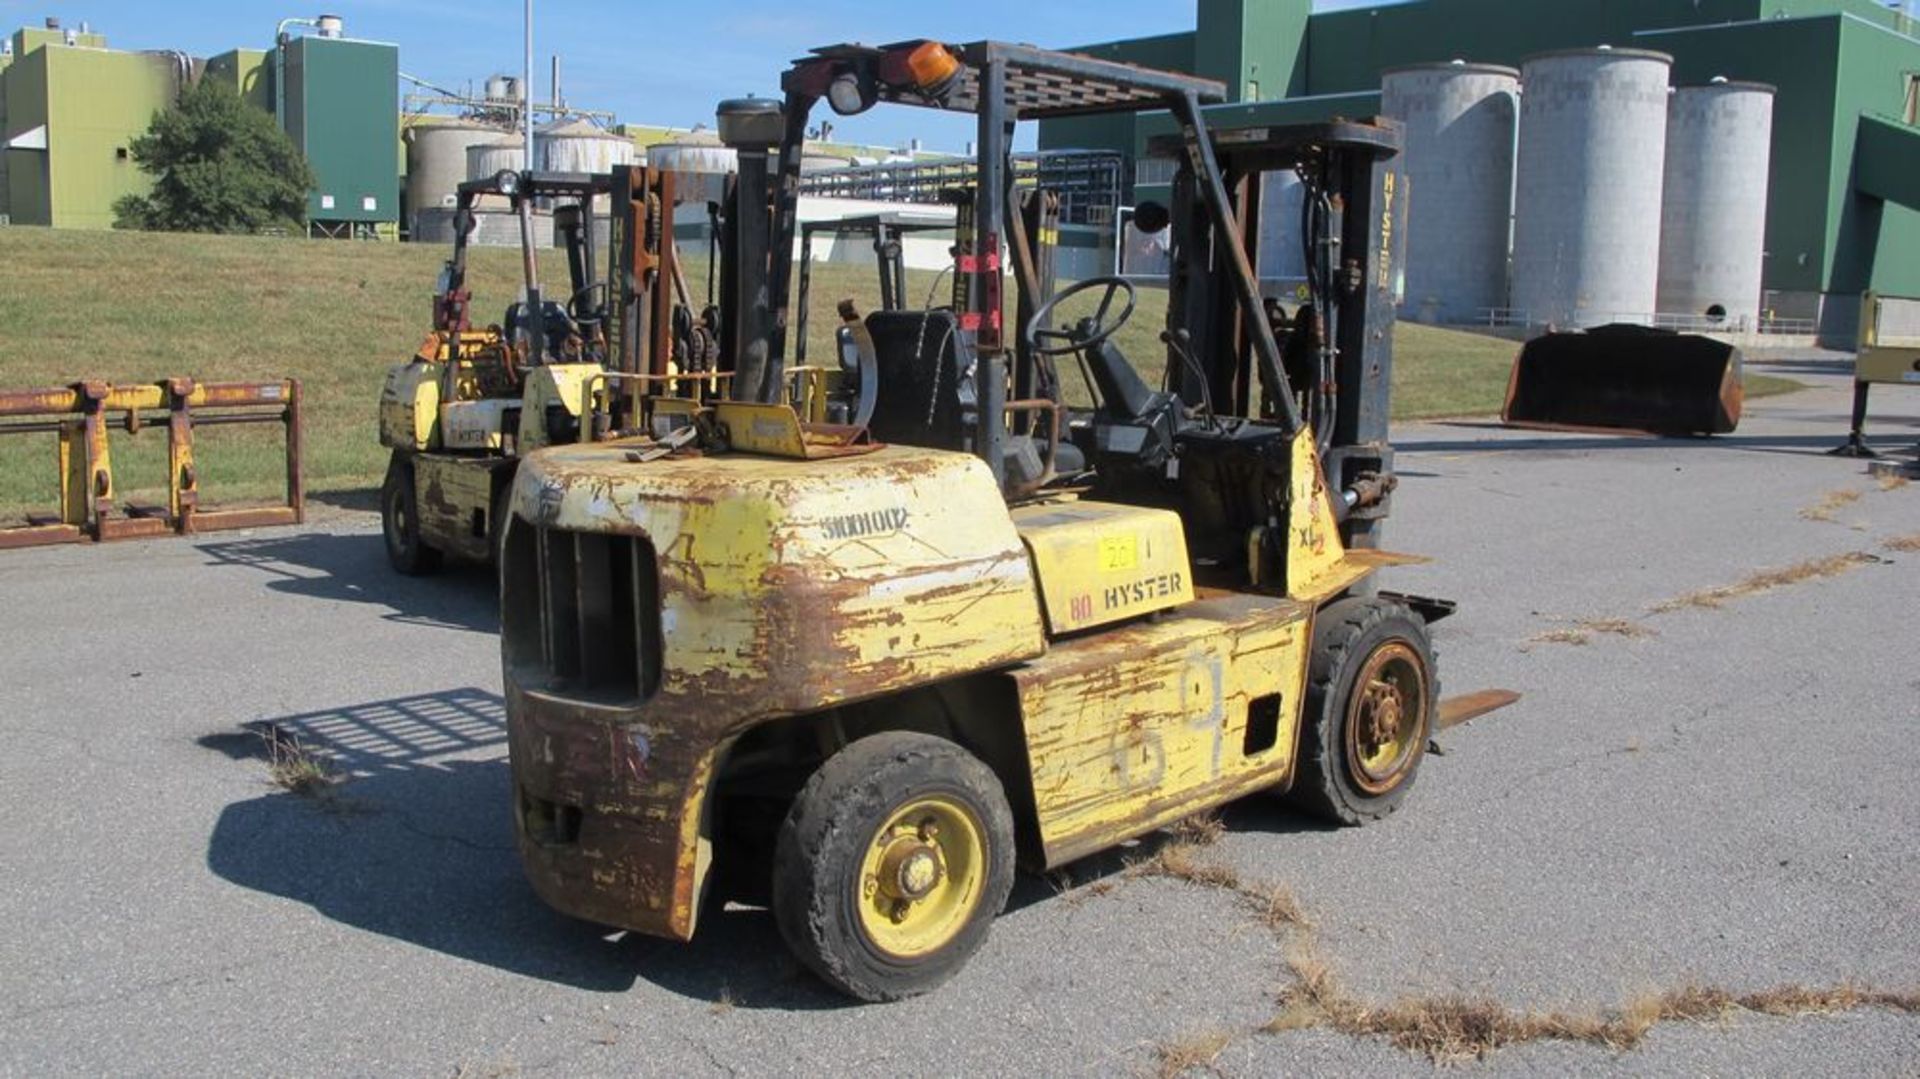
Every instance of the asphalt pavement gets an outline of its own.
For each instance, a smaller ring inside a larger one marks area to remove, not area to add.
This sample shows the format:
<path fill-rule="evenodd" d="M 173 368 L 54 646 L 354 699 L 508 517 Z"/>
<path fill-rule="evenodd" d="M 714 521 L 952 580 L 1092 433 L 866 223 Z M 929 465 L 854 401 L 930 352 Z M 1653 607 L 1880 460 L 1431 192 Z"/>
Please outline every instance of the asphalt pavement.
<path fill-rule="evenodd" d="M 1435 561 L 1392 571 L 1387 586 L 1458 599 L 1459 613 L 1435 627 L 1445 693 L 1504 686 L 1525 694 L 1518 705 L 1442 735 L 1402 813 L 1365 830 L 1325 830 L 1257 797 L 1226 812 L 1227 834 L 1199 853 L 1253 885 L 1285 884 L 1314 927 L 1270 930 L 1231 891 L 1125 872 L 1125 851 L 1075 868 L 1067 879 L 1023 879 L 983 951 L 942 991 L 897 1006 L 851 1006 L 796 969 L 764 911 L 729 909 L 686 946 L 616 934 L 549 912 L 524 883 L 511 841 L 493 585 L 480 571 L 410 581 L 388 572 L 371 515 L 321 508 L 313 525 L 187 539 L 0 553 L 0 1075 L 1109 1075 L 1158 1070 L 1162 1050 L 1208 1043 L 1222 1075 L 1431 1073 L 1435 1063 L 1386 1039 L 1320 1028 L 1263 1034 L 1308 936 L 1353 1001 L 1482 996 L 1517 1010 L 1604 1011 L 1635 995 L 1689 985 L 1744 991 L 1857 983 L 1920 990 L 1920 653 L 1920 554 L 1887 543 L 1920 532 L 1920 485 L 1882 485 L 1861 461 L 1824 456 L 1846 430 L 1846 358 L 1817 355 L 1771 367 L 1815 388 L 1753 403 L 1735 436 L 1681 441 L 1510 431 L 1480 420 L 1398 428 L 1403 481 L 1388 544 Z M 1661 1024 L 1631 1051 L 1560 1041 L 1512 1046 L 1460 1066 L 1461 1074 L 1920 1075 L 1920 1016 L 1866 1007 L 1834 1014 Z M 273 786 L 257 731 L 268 723 L 328 756 L 350 778 L 321 802 Z M 1883 390 L 1876 401 L 1872 441 L 1890 451 L 1920 440 L 1920 394 Z M 1832 570 L 1705 605 L 1670 601 L 1814 560 Z"/>

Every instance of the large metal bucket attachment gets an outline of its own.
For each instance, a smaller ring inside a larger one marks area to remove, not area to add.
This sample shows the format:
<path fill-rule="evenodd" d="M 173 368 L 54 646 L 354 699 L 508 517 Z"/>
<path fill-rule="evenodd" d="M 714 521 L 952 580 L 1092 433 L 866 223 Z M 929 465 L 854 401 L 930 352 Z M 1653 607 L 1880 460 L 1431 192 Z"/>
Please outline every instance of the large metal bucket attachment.
<path fill-rule="evenodd" d="M 1573 333 L 1550 333 L 1527 342 L 1515 360 L 1502 419 L 1508 426 L 1580 430 L 1628 430 L 1663 435 L 1707 435 L 1733 432 L 1739 420 L 1743 401 L 1740 350 L 1710 338 L 1633 325 L 1615 324 Z"/>

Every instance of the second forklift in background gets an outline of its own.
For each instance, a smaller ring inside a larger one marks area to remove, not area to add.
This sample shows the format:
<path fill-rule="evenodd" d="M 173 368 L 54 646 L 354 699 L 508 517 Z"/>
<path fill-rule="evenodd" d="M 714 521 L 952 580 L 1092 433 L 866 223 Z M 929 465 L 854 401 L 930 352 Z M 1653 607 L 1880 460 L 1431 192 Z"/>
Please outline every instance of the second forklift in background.
<path fill-rule="evenodd" d="M 381 443 L 393 451 L 379 501 L 387 552 L 393 568 L 410 575 L 431 572 L 447 557 L 480 562 L 491 560 L 512 479 L 522 455 L 540 447 L 609 438 L 628 427 L 637 386 L 711 368 L 711 335 L 675 297 L 677 269 L 670 232 L 675 176 L 640 166 L 624 166 L 604 175 L 508 171 L 458 187 L 454 247 L 435 294 L 432 328 L 412 359 L 389 369 L 379 407 Z M 497 323 L 476 323 L 468 283 L 468 261 L 477 205 L 504 200 L 519 219 L 523 279 L 521 292 Z M 567 278 L 544 284 L 539 274 L 535 206 L 545 203 L 563 245 Z M 596 249 L 593 222 L 602 214 L 608 223 L 609 252 Z"/>

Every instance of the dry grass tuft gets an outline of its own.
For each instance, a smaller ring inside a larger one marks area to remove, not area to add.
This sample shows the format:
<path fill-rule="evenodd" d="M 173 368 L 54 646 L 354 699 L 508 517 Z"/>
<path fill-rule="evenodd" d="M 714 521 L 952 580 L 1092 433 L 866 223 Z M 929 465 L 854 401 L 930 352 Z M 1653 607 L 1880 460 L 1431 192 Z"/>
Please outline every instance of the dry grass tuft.
<path fill-rule="evenodd" d="M 1920 552 L 1920 533 L 1913 533 L 1891 538 L 1883 542 L 1882 546 L 1889 550 L 1908 553 Z"/>
<path fill-rule="evenodd" d="M 1294 979 L 1294 984 L 1279 995 L 1282 1006 L 1303 1006 L 1325 1013 L 1348 1010 L 1349 1002 L 1338 983 L 1331 966 L 1327 963 L 1313 940 L 1309 938 L 1290 949 L 1286 958 L 1288 968 Z"/>
<path fill-rule="evenodd" d="M 1530 639 L 1530 643 L 1554 643 L 1581 646 L 1588 644 L 1595 635 L 1615 636 L 1630 639 L 1638 639 L 1657 636 L 1656 630 L 1637 622 L 1617 619 L 1585 619 L 1575 622 L 1570 628 L 1548 631 Z"/>
<path fill-rule="evenodd" d="M 710 1014 L 717 1016 L 728 1014 L 736 1008 L 737 1003 L 729 984 L 722 983 L 714 1000 L 709 1007 Z"/>
<path fill-rule="evenodd" d="M 1650 609 L 1650 613 L 1659 614 L 1688 608 L 1719 609 L 1729 601 L 1809 581 L 1835 577 L 1867 564 L 1877 563 L 1881 560 L 1873 554 L 1856 551 L 1807 560 L 1779 569 L 1760 571 L 1732 584 L 1685 594 L 1658 604 Z"/>
<path fill-rule="evenodd" d="M 1828 492 L 1814 505 L 1800 510 L 1799 515 L 1802 519 L 1824 522 L 1834 522 L 1838 510 L 1859 500 L 1863 496 L 1861 491 L 1850 489 L 1838 489 Z"/>
<path fill-rule="evenodd" d="M 1155 1045 L 1153 1051 L 1159 1079 L 1172 1079 L 1197 1071 L 1217 1074 L 1213 1064 L 1225 1049 L 1236 1039 L 1233 1033 L 1219 1027 L 1206 1027 L 1185 1033 L 1167 1042 Z"/>
<path fill-rule="evenodd" d="M 1208 811 L 1182 819 L 1168 828 L 1175 841 L 1198 847 L 1210 846 L 1225 836 L 1226 826 L 1216 812 Z"/>
<path fill-rule="evenodd" d="M 1242 886 L 1238 872 L 1230 866 L 1206 862 L 1196 857 L 1199 847 L 1190 842 L 1176 840 L 1163 845 L 1150 857 L 1131 862 L 1126 870 L 1131 877 L 1164 877 L 1199 885 L 1237 891 Z"/>
<path fill-rule="evenodd" d="M 1622 619 L 1593 619 L 1580 622 L 1579 626 L 1594 633 L 1634 639 L 1639 639 L 1657 636 L 1657 631 L 1640 623 Z"/>
<path fill-rule="evenodd" d="M 1887 471 L 1876 472 L 1875 477 L 1878 487 L 1882 491 L 1890 491 L 1908 486 L 1911 481 L 1908 477 L 1895 472 Z"/>
<path fill-rule="evenodd" d="M 327 758 L 316 753 L 293 736 L 275 726 L 269 726 L 258 732 L 266 746 L 269 774 L 274 783 L 289 792 L 308 797 L 325 797 L 343 778 Z"/>
<path fill-rule="evenodd" d="M 1323 961 L 1308 947 L 1289 959 L 1297 984 L 1280 994 L 1280 1011 L 1261 1030 L 1271 1033 L 1323 1025 L 1351 1036 L 1384 1037 L 1401 1048 L 1441 1062 L 1483 1058 L 1504 1047 L 1539 1041 L 1583 1042 L 1619 1052 L 1637 1048 L 1653 1028 L 1663 1022 L 1717 1022 L 1742 1011 L 1779 1016 L 1834 1013 L 1871 1007 L 1920 1013 L 1920 991 L 1886 991 L 1847 985 L 1826 988 L 1787 986 L 1743 994 L 1697 985 L 1634 997 L 1616 1011 L 1543 1012 L 1512 1010 L 1490 998 L 1458 995 L 1403 998 L 1383 1006 L 1368 1006 L 1343 993 Z"/>
<path fill-rule="evenodd" d="M 1357 1009 L 1342 1019 L 1336 1015 L 1336 1025 L 1347 1034 L 1385 1037 L 1398 1047 L 1441 1061 L 1480 1058 L 1508 1045 L 1539 1040 L 1572 1040 L 1594 1042 L 1623 1049 L 1638 1041 L 1638 1033 L 1629 1025 L 1595 1017 L 1514 1012 L 1487 998 L 1459 996 L 1404 999 L 1382 1007 Z"/>
<path fill-rule="evenodd" d="M 1153 1050 L 1160 1079 L 1172 1079 L 1196 1071 L 1215 1072 L 1213 1065 L 1220 1055 L 1236 1038 L 1232 1033 L 1219 1027 L 1208 1027 L 1183 1034 L 1168 1042 L 1154 1046 Z"/>
<path fill-rule="evenodd" d="M 1242 894 L 1254 912 L 1259 923 L 1276 932 L 1289 928 L 1312 928 L 1312 923 L 1305 910 L 1291 890 L 1286 885 L 1274 884 L 1261 886 L 1246 886 L 1241 889 Z"/>
<path fill-rule="evenodd" d="M 1734 997 L 1732 1003 L 1738 1007 L 1762 1014 L 1780 1016 L 1835 1013 L 1866 1008 L 1877 1008 L 1920 1015 L 1920 990 L 1885 990 L 1843 983 L 1833 987 L 1782 986 Z"/>
<path fill-rule="evenodd" d="M 1727 1016 L 1737 1005 L 1732 995 L 1721 989 L 1691 985 L 1650 997 L 1642 996 L 1630 1001 L 1625 1010 L 1629 1016 L 1649 1011 L 1656 1021 L 1681 1021 L 1704 1022 L 1719 1020 Z"/>

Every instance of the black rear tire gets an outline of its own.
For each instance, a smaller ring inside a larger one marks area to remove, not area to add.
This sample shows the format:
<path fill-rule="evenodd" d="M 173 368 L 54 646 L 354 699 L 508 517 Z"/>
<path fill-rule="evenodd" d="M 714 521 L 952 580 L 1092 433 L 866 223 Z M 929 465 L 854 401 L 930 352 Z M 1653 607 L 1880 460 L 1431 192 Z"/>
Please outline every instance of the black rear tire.
<path fill-rule="evenodd" d="M 1300 810 L 1339 825 L 1357 826 L 1381 819 L 1395 812 L 1408 795 L 1424 755 L 1437 707 L 1438 686 L 1431 642 L 1425 622 L 1405 605 L 1375 596 L 1356 596 L 1334 601 L 1316 615 L 1302 722 L 1298 768 L 1287 801 Z M 1355 696 L 1368 693 L 1363 678 L 1393 702 L 1396 736 L 1391 743 L 1371 741 L 1366 722 L 1379 706 Z M 1371 760 L 1365 750 L 1376 745 L 1384 760 Z"/>
<path fill-rule="evenodd" d="M 777 836 L 772 879 L 772 909 L 782 936 L 801 962 L 827 983 L 858 999 L 871 1002 L 892 1001 L 927 992 L 951 978 L 982 944 L 1010 892 L 1014 873 L 1013 819 L 1000 782 L 990 768 L 956 744 L 921 733 L 887 732 L 860 739 L 837 752 L 811 777 L 792 804 Z M 872 885 L 865 870 L 869 853 L 888 841 L 886 829 L 901 811 L 930 800 L 964 811 L 973 834 L 985 847 L 973 860 L 971 896 L 938 946 L 908 957 L 887 951 L 871 928 Z"/>
<path fill-rule="evenodd" d="M 380 504 L 384 545 L 392 569 L 407 576 L 421 576 L 436 572 L 441 566 L 441 552 L 427 544 L 421 536 L 413 463 L 409 456 L 395 450 L 382 487 Z"/>

